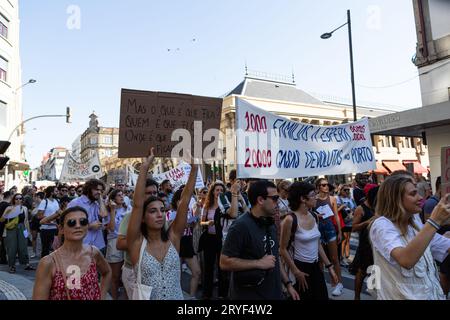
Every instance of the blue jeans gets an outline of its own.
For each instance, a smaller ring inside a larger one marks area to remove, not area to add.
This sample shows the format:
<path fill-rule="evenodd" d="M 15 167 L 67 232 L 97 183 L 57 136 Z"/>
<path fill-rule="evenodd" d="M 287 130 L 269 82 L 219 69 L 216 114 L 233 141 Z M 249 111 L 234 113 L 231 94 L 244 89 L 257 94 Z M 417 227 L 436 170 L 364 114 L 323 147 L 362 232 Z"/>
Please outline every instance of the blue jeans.
<path fill-rule="evenodd" d="M 337 236 L 335 228 L 331 220 L 331 218 L 326 218 L 328 219 L 320 219 L 319 222 L 319 230 L 321 234 L 321 239 L 322 243 L 326 245 L 333 241 L 337 240 Z"/>

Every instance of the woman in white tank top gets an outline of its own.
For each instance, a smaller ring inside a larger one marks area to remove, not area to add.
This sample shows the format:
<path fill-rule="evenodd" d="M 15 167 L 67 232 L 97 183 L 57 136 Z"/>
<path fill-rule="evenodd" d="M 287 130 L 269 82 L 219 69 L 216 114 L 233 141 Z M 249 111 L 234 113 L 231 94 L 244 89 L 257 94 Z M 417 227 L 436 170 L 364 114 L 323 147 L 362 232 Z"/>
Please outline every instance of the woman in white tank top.
<path fill-rule="evenodd" d="M 319 259 L 323 262 L 329 270 L 330 274 L 335 281 L 337 281 L 337 277 L 332 265 L 325 253 L 320 243 L 320 234 L 315 216 L 310 211 L 316 206 L 316 197 L 314 185 L 303 182 L 296 182 L 290 187 L 288 199 L 290 207 L 292 211 L 282 220 L 281 230 L 280 253 L 284 262 L 296 278 L 296 289 L 299 293 L 301 300 L 328 300 L 328 293 L 323 273 L 319 264 Z"/>

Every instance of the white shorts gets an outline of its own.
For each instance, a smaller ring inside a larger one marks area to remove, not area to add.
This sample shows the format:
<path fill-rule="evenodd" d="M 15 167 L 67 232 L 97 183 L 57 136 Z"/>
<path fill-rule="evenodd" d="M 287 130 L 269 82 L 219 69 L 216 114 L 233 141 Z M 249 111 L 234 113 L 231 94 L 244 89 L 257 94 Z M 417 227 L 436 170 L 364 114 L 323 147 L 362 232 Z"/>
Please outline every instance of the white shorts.
<path fill-rule="evenodd" d="M 122 268 L 122 282 L 126 291 L 129 300 L 131 300 L 133 296 L 133 292 L 136 286 L 136 276 L 134 271 L 132 267 L 128 267 L 125 263 Z"/>
<path fill-rule="evenodd" d="M 116 239 L 109 239 L 107 245 L 106 255 L 106 259 L 108 263 L 119 263 L 123 261 L 124 261 L 124 252 L 120 250 L 118 250 L 116 246 L 117 241 L 117 237 Z"/>

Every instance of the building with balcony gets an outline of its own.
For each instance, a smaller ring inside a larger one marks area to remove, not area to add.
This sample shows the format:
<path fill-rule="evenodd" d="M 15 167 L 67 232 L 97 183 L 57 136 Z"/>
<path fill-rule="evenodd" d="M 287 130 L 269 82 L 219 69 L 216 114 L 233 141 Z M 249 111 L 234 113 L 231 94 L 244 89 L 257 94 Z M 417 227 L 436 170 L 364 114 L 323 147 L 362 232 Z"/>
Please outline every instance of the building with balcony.
<path fill-rule="evenodd" d="M 22 184 L 23 176 L 20 172 L 28 169 L 29 167 L 25 162 L 25 155 L 23 141 L 23 136 L 20 131 L 14 132 L 14 130 L 22 121 L 22 93 L 21 88 L 22 82 L 21 78 L 20 37 L 19 0 L 1 0 L 0 3 L 0 140 L 6 141 L 8 140 L 12 143 L 6 154 L 10 159 L 6 169 L 0 170 L 0 180 L 9 186 Z"/>

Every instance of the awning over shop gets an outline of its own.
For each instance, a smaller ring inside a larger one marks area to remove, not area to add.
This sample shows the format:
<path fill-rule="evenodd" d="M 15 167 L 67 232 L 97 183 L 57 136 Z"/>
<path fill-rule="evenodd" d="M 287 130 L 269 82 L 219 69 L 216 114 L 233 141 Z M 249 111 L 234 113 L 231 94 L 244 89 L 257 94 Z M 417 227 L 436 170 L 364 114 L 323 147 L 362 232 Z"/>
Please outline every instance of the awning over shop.
<path fill-rule="evenodd" d="M 384 167 L 383 166 L 380 162 L 377 161 L 376 164 L 376 168 L 373 172 L 376 174 L 383 174 L 381 175 L 389 174 L 389 171 Z"/>
<path fill-rule="evenodd" d="M 397 161 L 383 161 L 383 164 L 391 173 L 398 170 L 407 170 L 404 165 Z"/>
<path fill-rule="evenodd" d="M 428 169 L 423 166 L 422 166 L 420 162 L 416 160 L 413 160 L 409 161 L 403 161 L 403 164 L 407 165 L 408 164 L 412 163 L 414 166 L 414 173 L 418 174 L 427 173 L 428 173 Z"/>

